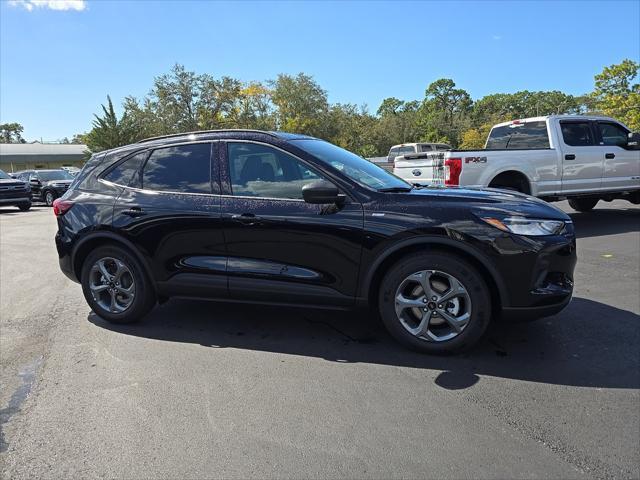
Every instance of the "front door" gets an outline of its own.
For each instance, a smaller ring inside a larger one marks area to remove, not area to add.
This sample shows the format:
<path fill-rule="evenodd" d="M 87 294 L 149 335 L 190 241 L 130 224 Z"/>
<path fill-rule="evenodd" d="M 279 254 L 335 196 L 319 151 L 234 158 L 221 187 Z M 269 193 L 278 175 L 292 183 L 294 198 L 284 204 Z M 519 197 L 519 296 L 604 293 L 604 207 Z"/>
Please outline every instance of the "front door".
<path fill-rule="evenodd" d="M 592 121 L 585 120 L 561 120 L 560 125 L 563 157 L 562 182 L 562 193 L 598 191 L 601 187 L 604 162 L 604 158 L 595 139 L 595 128 Z"/>
<path fill-rule="evenodd" d="M 621 125 L 614 122 L 606 121 L 597 121 L 597 134 L 600 153 L 604 160 L 604 168 L 602 182 L 602 186 L 603 190 L 617 190 L 626 189 L 630 187 L 636 188 L 640 188 L 640 150 L 629 150 L 627 146 L 628 138 L 628 130 Z"/>
<path fill-rule="evenodd" d="M 211 297 L 226 297 L 228 292 L 226 274 L 226 255 L 220 215 L 219 179 L 216 162 L 211 162 L 211 153 L 217 149 L 217 143 L 201 142 L 159 148 L 133 156 L 118 167 L 125 173 L 120 173 L 117 167 L 106 175 L 104 180 L 126 185 L 116 203 L 113 215 L 113 226 L 134 243 L 147 259 L 157 280 L 159 293 L 163 294 Z"/>
<path fill-rule="evenodd" d="M 363 210 L 361 205 L 348 197 L 342 205 L 317 205 L 305 203 L 302 197 L 302 186 L 322 178 L 320 173 L 300 159 L 280 149 L 262 143 L 229 141 L 221 151 L 223 194 L 221 204 L 228 258 L 229 290 L 232 297 L 237 299 L 320 305 L 352 305 L 355 298 L 363 237 Z"/>

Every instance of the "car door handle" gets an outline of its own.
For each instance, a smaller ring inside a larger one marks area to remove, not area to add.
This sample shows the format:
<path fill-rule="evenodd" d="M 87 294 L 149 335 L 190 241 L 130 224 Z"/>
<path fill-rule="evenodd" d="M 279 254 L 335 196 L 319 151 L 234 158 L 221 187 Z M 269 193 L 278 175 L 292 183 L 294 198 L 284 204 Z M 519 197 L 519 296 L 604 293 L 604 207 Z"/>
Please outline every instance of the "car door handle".
<path fill-rule="evenodd" d="M 231 216 L 231 220 L 247 225 L 253 225 L 260 224 L 262 220 L 261 218 L 250 213 L 246 213 L 242 214 L 235 214 Z"/>
<path fill-rule="evenodd" d="M 566 154 L 564 158 L 566 159 L 564 160 L 575 160 L 576 157 L 575 154 Z"/>
<path fill-rule="evenodd" d="M 122 214 L 129 216 L 133 218 L 140 217 L 146 215 L 146 211 L 145 213 L 140 207 L 131 207 L 130 209 L 122 211 Z"/>
<path fill-rule="evenodd" d="M 606 153 L 605 156 L 606 159 L 613 159 L 615 158 L 615 154 L 613 153 Z"/>

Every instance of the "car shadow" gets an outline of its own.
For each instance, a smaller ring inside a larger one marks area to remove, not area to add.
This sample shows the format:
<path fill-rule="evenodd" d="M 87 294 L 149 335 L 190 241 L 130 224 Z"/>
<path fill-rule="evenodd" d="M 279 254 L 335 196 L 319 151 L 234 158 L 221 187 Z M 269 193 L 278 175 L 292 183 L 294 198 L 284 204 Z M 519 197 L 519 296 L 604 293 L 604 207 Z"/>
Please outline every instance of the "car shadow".
<path fill-rule="evenodd" d="M 174 299 L 157 308 L 140 324 L 120 325 L 107 323 L 92 312 L 87 319 L 95 325 L 118 333 L 170 342 L 199 344 L 213 349 L 229 348 L 322 358 L 330 362 L 379 364 L 441 371 L 434 382 L 441 387 L 451 390 L 468 388 L 478 382 L 481 375 L 560 385 L 629 389 L 640 388 L 640 315 L 581 298 L 575 298 L 566 310 L 557 316 L 530 323 L 512 323 L 496 322 L 480 344 L 470 352 L 454 356 L 430 356 L 405 349 L 390 338 L 380 323 L 372 320 L 363 312 L 331 312 L 315 310 L 244 305 Z"/>
<path fill-rule="evenodd" d="M 575 212 L 569 214 L 572 219 L 575 229 L 577 238 L 585 238 L 640 231 L 640 208 L 636 206 L 632 206 L 628 208 L 592 210 L 594 211 L 581 213 Z"/>
<path fill-rule="evenodd" d="M 18 214 L 23 215 L 27 214 L 32 213 L 36 211 L 49 208 L 44 205 L 33 205 L 30 209 L 26 211 L 22 211 L 17 207 L 0 207 L 0 215 L 14 215 Z"/>

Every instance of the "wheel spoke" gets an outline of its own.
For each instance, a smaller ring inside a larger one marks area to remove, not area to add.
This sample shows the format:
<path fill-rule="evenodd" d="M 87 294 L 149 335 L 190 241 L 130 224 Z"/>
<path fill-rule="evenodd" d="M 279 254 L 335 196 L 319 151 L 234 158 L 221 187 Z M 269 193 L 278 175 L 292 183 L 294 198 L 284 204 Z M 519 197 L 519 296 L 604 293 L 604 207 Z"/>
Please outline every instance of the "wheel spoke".
<path fill-rule="evenodd" d="M 106 267 L 104 259 L 100 260 L 97 264 L 98 268 L 106 281 L 112 280 L 112 276 L 108 271 Z"/>
<path fill-rule="evenodd" d="M 450 276 L 449 276 L 448 280 L 450 284 L 450 288 L 437 300 L 440 302 L 444 302 L 448 301 L 457 296 L 467 294 L 466 290 L 462 284 L 456 279 Z"/>
<path fill-rule="evenodd" d="M 462 331 L 468 320 L 469 316 L 470 315 L 466 314 L 460 317 L 455 317 L 445 310 L 443 309 L 438 309 L 438 312 L 447 323 L 458 333 Z"/>
<path fill-rule="evenodd" d="M 116 294 L 114 290 L 110 291 L 111 300 L 110 305 L 110 311 L 113 312 L 117 312 Z"/>
<path fill-rule="evenodd" d="M 93 293 L 99 293 L 108 289 L 109 287 L 109 285 L 90 285 L 90 288 Z"/>
<path fill-rule="evenodd" d="M 422 297 L 414 299 L 408 298 L 400 293 L 396 297 L 396 310 L 401 312 L 403 310 L 409 308 L 420 308 L 424 307 L 425 303 Z"/>
<path fill-rule="evenodd" d="M 413 329 L 413 334 L 419 337 L 427 336 L 431 319 L 434 311 L 428 310 L 423 312 L 419 325 Z"/>
<path fill-rule="evenodd" d="M 116 285 L 116 290 L 121 294 L 127 297 L 127 298 L 131 298 L 133 296 L 134 292 L 134 287 L 132 284 L 130 287 L 126 288 Z"/>
<path fill-rule="evenodd" d="M 121 261 L 117 259 L 116 258 L 115 263 L 117 268 L 113 278 L 114 281 L 119 281 L 121 277 L 124 273 L 129 272 L 129 271 L 125 264 Z"/>

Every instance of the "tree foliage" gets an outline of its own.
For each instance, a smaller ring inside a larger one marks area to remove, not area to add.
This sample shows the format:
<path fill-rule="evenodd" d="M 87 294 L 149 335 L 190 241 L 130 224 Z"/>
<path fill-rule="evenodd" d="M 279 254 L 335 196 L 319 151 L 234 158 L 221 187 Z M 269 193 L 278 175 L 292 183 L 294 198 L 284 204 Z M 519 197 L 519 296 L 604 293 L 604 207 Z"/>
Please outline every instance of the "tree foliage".
<path fill-rule="evenodd" d="M 22 136 L 24 129 L 22 125 L 14 122 L 15 123 L 8 123 L 0 124 L 0 138 L 2 143 L 26 143 Z"/>
<path fill-rule="evenodd" d="M 92 151 L 109 148 L 148 137 L 181 132 L 226 128 L 237 128 L 290 131 L 320 137 L 364 156 L 384 156 L 393 144 L 421 141 L 442 142 L 463 148 L 482 148 L 492 124 L 508 120 L 553 114 L 571 114 L 597 111 L 618 118 L 634 129 L 640 129 L 640 86 L 633 82 L 638 73 L 638 64 L 626 59 L 620 64 L 607 67 L 595 77 L 595 92 L 576 97 L 559 91 L 523 91 L 487 95 L 474 102 L 468 92 L 458 87 L 452 79 L 439 79 L 428 85 L 423 99 L 406 101 L 395 97 L 384 98 L 374 115 L 364 106 L 349 104 L 330 104 L 326 91 L 310 76 L 303 73 L 295 75 L 282 74 L 265 82 L 245 82 L 226 76 L 216 77 L 210 74 L 198 74 L 176 64 L 167 74 L 155 78 L 151 90 L 142 98 L 126 97 L 122 105 L 123 114 L 119 119 L 108 96 L 108 106 L 102 106 L 102 116 L 96 116 L 91 131 L 71 141 L 84 140 Z"/>

